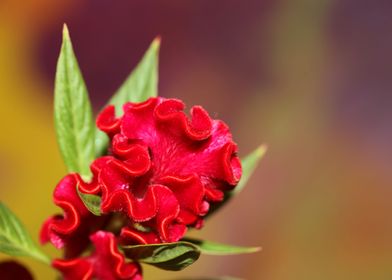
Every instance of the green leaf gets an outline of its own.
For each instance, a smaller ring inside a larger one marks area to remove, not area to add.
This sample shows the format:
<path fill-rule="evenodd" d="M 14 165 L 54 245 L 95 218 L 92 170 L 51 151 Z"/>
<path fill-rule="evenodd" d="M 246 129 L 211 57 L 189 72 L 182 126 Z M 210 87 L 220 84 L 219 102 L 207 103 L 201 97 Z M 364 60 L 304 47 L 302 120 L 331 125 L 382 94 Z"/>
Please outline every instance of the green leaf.
<path fill-rule="evenodd" d="M 218 204 L 212 204 L 210 210 L 206 216 L 206 218 L 209 217 L 229 201 L 233 197 L 238 194 L 243 190 L 250 178 L 258 164 L 265 154 L 267 150 L 267 145 L 261 145 L 248 155 L 241 161 L 242 165 L 242 176 L 237 186 L 231 191 L 226 193 L 223 202 Z"/>
<path fill-rule="evenodd" d="M 195 239 L 191 238 L 184 238 L 183 240 L 187 242 L 191 243 L 195 245 L 200 249 L 201 253 L 207 254 L 210 255 L 228 255 L 245 254 L 257 252 L 261 250 L 261 248 L 259 247 L 248 247 L 236 246 L 208 241 Z"/>
<path fill-rule="evenodd" d="M 250 178 L 256 168 L 258 164 L 265 154 L 267 150 L 267 146 L 265 145 L 261 145 L 248 155 L 242 160 L 242 176 L 240 181 L 233 191 L 228 193 L 231 197 L 239 193 L 243 190 Z"/>
<path fill-rule="evenodd" d="M 130 101 L 133 102 L 141 102 L 147 100 L 148 98 L 157 96 L 158 76 L 158 55 L 160 44 L 160 37 L 154 39 L 149 48 L 142 59 L 123 84 L 110 100 L 109 103 L 115 105 L 117 114 L 122 114 L 122 108 L 123 104 Z"/>
<path fill-rule="evenodd" d="M 101 211 L 100 207 L 101 203 L 101 197 L 97 195 L 81 193 L 77 187 L 77 191 L 79 196 L 86 207 L 91 213 L 97 216 L 101 216 Z"/>
<path fill-rule="evenodd" d="M 76 59 L 73 50 L 67 27 L 64 24 L 63 35 L 63 40 L 60 55 L 57 64 L 55 83 L 54 112 L 57 139 L 62 156 L 69 172 L 78 172 L 87 180 L 90 175 L 90 171 L 89 166 L 95 157 L 94 143 L 95 139 L 94 134 L 95 125 L 92 115 L 92 111 L 86 87 Z"/>
<path fill-rule="evenodd" d="M 192 264 L 199 258 L 200 254 L 198 247 L 190 243 L 186 242 L 174 242 L 176 243 L 171 243 L 153 244 L 145 245 L 125 246 L 121 247 L 126 257 L 136 261 L 152 265 L 162 269 L 167 270 L 176 271 L 181 270 L 188 266 Z"/>
<path fill-rule="evenodd" d="M 13 256 L 28 256 L 48 264 L 50 263 L 50 259 L 41 251 L 33 241 L 27 231 L 16 216 L 0 201 L 0 252 Z"/>
<path fill-rule="evenodd" d="M 116 108 L 116 115 L 122 115 L 122 107 L 125 102 L 142 102 L 151 97 L 157 97 L 158 88 L 158 56 L 160 44 L 160 38 L 156 38 L 152 43 L 142 59 L 123 84 L 113 96 L 108 103 L 114 105 Z M 96 129 L 96 136 L 95 140 L 96 150 L 96 156 L 100 156 L 105 153 L 108 145 L 108 139 L 107 135 L 98 129 Z"/>

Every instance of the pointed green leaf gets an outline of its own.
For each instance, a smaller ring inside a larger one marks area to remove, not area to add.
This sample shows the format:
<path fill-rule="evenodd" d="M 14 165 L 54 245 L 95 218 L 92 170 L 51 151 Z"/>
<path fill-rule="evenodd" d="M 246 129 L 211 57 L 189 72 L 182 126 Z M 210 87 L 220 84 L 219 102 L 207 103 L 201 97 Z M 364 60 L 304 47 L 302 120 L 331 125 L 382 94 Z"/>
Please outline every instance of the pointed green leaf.
<path fill-rule="evenodd" d="M 77 191 L 79 196 L 86 207 L 91 213 L 97 216 L 101 216 L 101 211 L 100 207 L 101 203 L 101 197 L 97 195 L 81 193 L 77 187 Z"/>
<path fill-rule="evenodd" d="M 89 166 L 95 157 L 94 144 L 95 139 L 94 134 L 95 127 L 92 115 L 92 111 L 86 87 L 76 59 L 74 53 L 69 35 L 68 29 L 64 25 L 63 34 L 63 40 L 60 55 L 57 64 L 55 83 L 54 111 L 55 123 L 57 138 L 61 153 L 69 172 L 78 172 L 85 178 L 90 177 L 90 171 Z"/>
<path fill-rule="evenodd" d="M 151 97 L 157 97 L 158 88 L 158 56 L 160 44 L 160 38 L 156 38 L 152 43 L 142 59 L 136 67 L 131 73 L 120 88 L 113 96 L 108 103 L 114 105 L 116 108 L 116 115 L 122 115 L 122 107 L 125 102 L 142 102 Z M 100 156 L 105 153 L 108 143 L 108 136 L 97 128 L 95 141 L 96 149 L 96 155 Z"/>
<path fill-rule="evenodd" d="M 183 240 L 187 242 L 191 243 L 195 245 L 200 249 L 201 253 L 207 254 L 210 255 L 229 255 L 244 254 L 253 253 L 261 250 L 261 248 L 259 247 L 248 247 L 236 246 L 208 241 L 195 239 L 191 238 L 184 238 Z"/>
<path fill-rule="evenodd" d="M 41 251 L 33 241 L 27 231 L 16 216 L 0 201 L 0 252 L 13 256 L 28 256 L 43 262 L 49 265 L 50 261 L 49 258 Z"/>
<path fill-rule="evenodd" d="M 263 157 L 265 154 L 267 150 L 267 146 L 265 145 L 261 145 L 248 155 L 242 160 L 242 176 L 240 181 L 233 191 L 229 193 L 231 197 L 232 196 L 235 195 L 241 192 L 246 185 L 257 166 L 259 162 Z"/>
<path fill-rule="evenodd" d="M 136 261 L 152 265 L 162 269 L 167 270 L 176 271 L 181 270 L 190 265 L 194 263 L 200 256 L 200 252 L 196 245 L 186 242 L 177 242 L 173 243 L 151 244 L 147 245 L 125 246 L 121 247 L 126 257 Z"/>
<path fill-rule="evenodd" d="M 141 102 L 147 100 L 148 98 L 157 96 L 158 76 L 158 55 L 160 44 L 160 37 L 154 39 L 149 48 L 142 59 L 123 84 L 110 100 L 109 103 L 115 105 L 117 114 L 122 114 L 122 105 L 127 102 Z"/>

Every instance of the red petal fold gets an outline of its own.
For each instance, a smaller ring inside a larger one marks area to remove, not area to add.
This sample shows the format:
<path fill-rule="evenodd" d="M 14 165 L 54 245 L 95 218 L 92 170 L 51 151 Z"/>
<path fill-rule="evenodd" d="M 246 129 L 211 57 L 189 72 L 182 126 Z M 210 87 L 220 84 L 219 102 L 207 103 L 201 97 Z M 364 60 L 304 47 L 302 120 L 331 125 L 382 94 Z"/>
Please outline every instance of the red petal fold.
<path fill-rule="evenodd" d="M 184 135 L 188 137 L 192 140 L 200 141 L 205 139 L 210 136 L 211 130 L 211 120 L 207 112 L 199 106 L 194 106 L 191 110 L 192 119 L 190 121 L 182 110 L 186 107 L 180 100 L 174 99 L 167 99 L 169 100 L 164 100 L 156 107 L 155 111 L 155 115 L 158 120 L 169 123 L 170 125 L 169 127 L 173 129 L 182 131 Z"/>
<path fill-rule="evenodd" d="M 96 123 L 98 127 L 98 128 L 107 133 L 110 137 L 117 133 L 118 133 L 120 126 L 120 119 L 116 118 L 115 113 L 115 108 L 113 105 L 109 105 L 98 115 Z"/>
<path fill-rule="evenodd" d="M 126 245 L 143 244 L 152 244 L 161 243 L 158 233 L 154 232 L 155 231 L 145 232 L 132 228 L 130 228 L 124 227 L 121 231 L 121 242 Z"/>
<path fill-rule="evenodd" d="M 79 177 L 75 174 L 70 174 L 63 178 L 57 186 L 54 192 L 54 203 L 64 210 L 64 215 L 57 215 L 50 218 L 44 223 L 41 229 L 40 236 L 41 243 L 45 243 L 49 241 L 58 248 L 62 248 L 65 247 L 65 253 L 66 257 L 72 257 L 78 255 L 87 247 L 89 234 L 102 226 L 106 221 L 106 217 L 100 217 L 92 215 L 84 205 L 79 196 L 76 189 Z"/>
<path fill-rule="evenodd" d="M 174 194 L 179 202 L 181 206 L 181 211 L 189 213 L 186 215 L 194 215 L 194 219 L 196 220 L 198 216 L 204 216 L 208 212 L 209 206 L 207 202 L 203 200 L 205 196 L 204 188 L 201 183 L 199 179 L 196 175 L 190 175 L 190 176 L 183 178 L 176 177 L 172 176 L 167 176 L 159 180 L 159 184 L 160 183 L 168 187 Z M 190 222 L 185 224 L 191 224 Z"/>
<path fill-rule="evenodd" d="M 62 273 L 65 280 L 72 280 L 79 279 L 88 280 L 92 279 L 109 280 L 118 280 L 122 279 L 133 280 L 142 280 L 141 269 L 139 263 L 130 262 L 126 263 L 124 256 L 119 251 L 117 247 L 117 243 L 113 234 L 102 231 L 98 231 L 90 237 L 91 240 L 95 248 L 94 252 L 88 257 L 78 258 L 70 260 L 55 260 L 52 265 Z"/>
<path fill-rule="evenodd" d="M 78 279 L 83 280 L 88 280 L 92 279 L 93 267 L 91 263 L 86 259 L 80 258 L 76 258 L 78 259 L 67 260 L 63 260 L 57 259 L 52 262 L 52 266 L 61 272 L 64 280 L 74 280 Z"/>

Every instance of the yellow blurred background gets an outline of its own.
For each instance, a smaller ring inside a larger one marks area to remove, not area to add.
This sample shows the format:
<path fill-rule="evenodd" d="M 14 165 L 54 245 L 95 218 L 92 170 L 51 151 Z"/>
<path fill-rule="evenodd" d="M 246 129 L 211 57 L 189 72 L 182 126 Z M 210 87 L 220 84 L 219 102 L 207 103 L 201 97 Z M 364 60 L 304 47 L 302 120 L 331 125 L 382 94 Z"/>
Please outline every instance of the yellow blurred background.
<path fill-rule="evenodd" d="M 199 104 L 208 109 L 212 116 L 226 121 L 230 126 L 243 156 L 262 143 L 268 143 L 268 152 L 245 191 L 208 221 L 202 231 L 190 233 L 206 239 L 242 245 L 258 245 L 264 247 L 262 252 L 250 255 L 226 257 L 202 257 L 196 264 L 180 273 L 164 272 L 145 267 L 145 279 L 179 279 L 183 277 L 230 276 L 246 279 L 284 280 L 321 279 L 392 279 L 392 105 L 392 31 L 392 1 L 339 0 L 247 0 L 184 1 L 32 0 L 0 0 L 0 116 L 2 132 L 0 139 L 0 197 L 22 220 L 36 240 L 41 223 L 48 216 L 59 211 L 51 202 L 51 192 L 65 172 L 56 144 L 52 114 L 53 77 L 61 39 L 62 22 L 68 24 L 79 61 L 96 111 L 101 107 L 135 65 L 155 35 L 162 35 L 160 67 L 160 96 L 181 98 L 189 105 Z M 41 264 L 22 258 L 22 262 L 30 266 L 37 279 L 55 279 L 55 272 Z M 48 244 L 44 249 L 55 257 L 58 253 Z"/>

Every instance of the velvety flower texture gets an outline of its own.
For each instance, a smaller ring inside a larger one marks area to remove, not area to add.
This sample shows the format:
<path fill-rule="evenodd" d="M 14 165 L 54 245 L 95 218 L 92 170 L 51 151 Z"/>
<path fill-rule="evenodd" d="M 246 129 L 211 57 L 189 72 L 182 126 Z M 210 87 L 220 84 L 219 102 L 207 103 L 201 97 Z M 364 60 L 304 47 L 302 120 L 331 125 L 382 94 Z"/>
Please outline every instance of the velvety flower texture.
<path fill-rule="evenodd" d="M 184 112 L 184 104 L 178 99 L 152 98 L 142 103 L 126 103 L 123 107 L 124 114 L 120 117 L 115 117 L 115 107 L 109 106 L 97 117 L 97 126 L 108 135 L 111 141 L 107 154 L 97 159 L 91 164 L 92 178 L 91 182 L 84 182 L 78 174 L 68 174 L 57 186 L 54 193 L 54 202 L 63 209 L 64 214 L 52 217 L 47 220 L 41 230 L 41 239 L 43 243 L 50 241 L 58 248 L 65 248 L 65 258 L 75 258 L 86 248 L 91 234 L 101 229 L 113 232 L 120 244 L 145 244 L 177 241 L 183 237 L 188 227 L 200 228 L 211 203 L 217 203 L 223 200 L 225 191 L 233 189 L 240 179 L 242 171 L 237 152 L 237 147 L 226 124 L 219 120 L 212 119 L 204 109 L 198 106 L 192 107 L 189 118 Z M 89 212 L 79 197 L 77 189 L 83 193 L 101 196 L 101 216 L 95 216 Z M 91 259 L 81 259 L 78 263 L 89 263 L 94 271 Z"/>
<path fill-rule="evenodd" d="M 53 260 L 53 266 L 63 273 L 64 280 L 86 280 L 95 279 L 114 280 L 119 279 L 142 280 L 140 264 L 132 262 L 125 262 L 124 257 L 119 251 L 113 234 L 102 231 L 99 231 L 89 237 L 95 247 L 95 251 L 89 256 L 66 260 Z"/>

